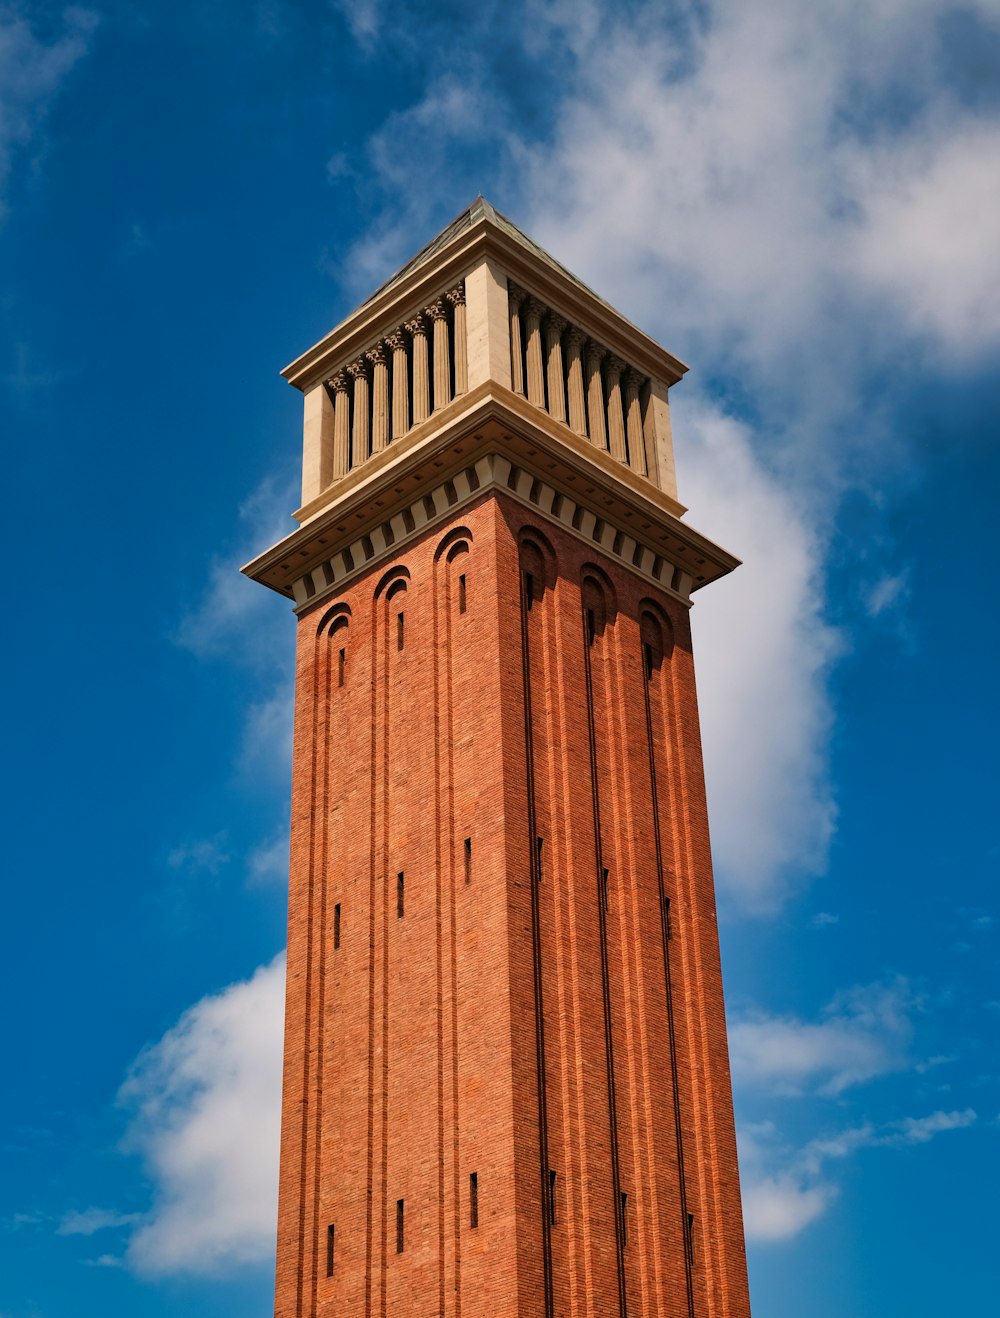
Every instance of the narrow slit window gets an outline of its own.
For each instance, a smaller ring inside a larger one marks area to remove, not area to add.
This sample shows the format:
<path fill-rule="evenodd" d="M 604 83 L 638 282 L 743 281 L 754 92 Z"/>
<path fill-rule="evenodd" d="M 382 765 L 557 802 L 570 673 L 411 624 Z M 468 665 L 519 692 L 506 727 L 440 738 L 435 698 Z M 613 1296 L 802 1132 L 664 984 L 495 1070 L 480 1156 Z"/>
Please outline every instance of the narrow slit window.
<path fill-rule="evenodd" d="M 623 1246 L 627 1247 L 628 1243 L 628 1222 L 627 1207 L 628 1197 L 627 1192 L 621 1191 L 620 1196 L 621 1224 Z"/>
<path fill-rule="evenodd" d="M 478 1228 L 479 1222 L 478 1181 L 478 1173 L 473 1171 L 470 1175 L 470 1228 L 474 1229 Z"/>
<path fill-rule="evenodd" d="M 467 608 L 467 593 L 466 578 L 465 574 L 461 574 L 458 579 L 458 605 L 460 613 L 465 613 Z"/>
<path fill-rule="evenodd" d="M 664 916 L 666 936 L 667 940 L 672 940 L 671 900 L 669 896 L 664 896 Z"/>
<path fill-rule="evenodd" d="M 536 839 L 536 869 L 538 882 L 541 882 L 543 875 L 542 859 L 543 843 L 543 838 L 539 836 Z"/>
<path fill-rule="evenodd" d="M 644 643 L 643 650 L 645 676 L 647 681 L 651 679 L 653 671 L 653 651 L 652 646 L 648 643 Z"/>
<path fill-rule="evenodd" d="M 609 911 L 609 870 L 605 867 L 602 871 L 602 901 L 605 912 Z"/>
<path fill-rule="evenodd" d="M 333 938 L 333 945 L 335 950 L 339 950 L 341 943 L 341 903 L 336 903 L 334 909 Z"/>
<path fill-rule="evenodd" d="M 588 644 L 592 645 L 595 639 L 596 633 L 595 615 L 592 608 L 586 608 L 586 628 Z"/>
<path fill-rule="evenodd" d="M 328 1278 L 333 1276 L 334 1272 L 335 1246 L 335 1225 L 331 1224 L 327 1226 L 326 1245 L 326 1275 Z"/>
<path fill-rule="evenodd" d="M 555 1171 L 551 1169 L 549 1171 L 549 1216 L 551 1225 L 555 1225 L 557 1220 L 556 1211 L 556 1185 L 557 1175 Z"/>
<path fill-rule="evenodd" d="M 464 841 L 463 854 L 464 852 L 464 878 L 466 883 L 471 882 L 472 872 L 472 841 L 471 837 L 467 837 Z"/>
<path fill-rule="evenodd" d="M 397 615 L 397 649 L 401 652 L 404 648 L 404 614 L 401 610 Z"/>
<path fill-rule="evenodd" d="M 534 581 L 532 573 L 526 573 L 524 578 L 525 584 L 525 588 L 526 606 L 529 611 L 532 607 L 533 598 L 534 592 Z"/>
<path fill-rule="evenodd" d="M 339 650 L 338 665 L 338 686 L 343 687 L 345 682 L 346 660 L 346 651 L 344 647 Z"/>
<path fill-rule="evenodd" d="M 688 1212 L 687 1217 L 686 1245 L 688 1261 L 691 1265 L 694 1261 L 694 1215 Z"/>
<path fill-rule="evenodd" d="M 404 1252 L 405 1239 L 404 1226 L 404 1199 L 398 1199 L 396 1205 L 396 1252 L 400 1253 Z"/>
<path fill-rule="evenodd" d="M 403 918 L 404 914 L 404 872 L 399 872 L 397 876 L 397 918 Z"/>

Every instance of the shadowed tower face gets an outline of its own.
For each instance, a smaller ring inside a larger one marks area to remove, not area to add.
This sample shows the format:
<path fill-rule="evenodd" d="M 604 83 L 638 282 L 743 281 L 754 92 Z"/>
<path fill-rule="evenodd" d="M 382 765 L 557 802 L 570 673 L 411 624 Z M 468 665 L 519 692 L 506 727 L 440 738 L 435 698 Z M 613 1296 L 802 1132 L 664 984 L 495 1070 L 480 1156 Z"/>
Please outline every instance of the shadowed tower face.
<path fill-rule="evenodd" d="M 685 524 L 675 485 L 667 392 L 686 368 L 603 302 L 480 198 L 383 288 L 284 373 L 306 397 L 301 527 L 245 569 L 253 578 L 293 598 L 298 621 L 287 994 L 276 1300 L 277 1317 L 344 1316 L 743 1318 L 749 1311 L 726 1039 L 689 621 L 691 593 L 734 568 L 737 560 Z"/>

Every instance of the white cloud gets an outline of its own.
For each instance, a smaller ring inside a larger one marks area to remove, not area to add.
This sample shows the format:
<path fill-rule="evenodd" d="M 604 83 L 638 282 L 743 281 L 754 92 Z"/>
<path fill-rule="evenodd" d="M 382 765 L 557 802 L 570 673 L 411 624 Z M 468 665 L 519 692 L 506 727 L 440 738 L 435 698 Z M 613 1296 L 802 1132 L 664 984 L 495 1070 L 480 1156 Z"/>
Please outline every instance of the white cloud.
<path fill-rule="evenodd" d="M 48 42 L 36 36 L 27 20 L 13 6 L 0 11 L 0 219 L 6 208 L 6 190 L 15 151 L 29 144 L 36 135 L 52 102 L 72 69 L 87 52 L 99 17 L 95 12 L 77 7 L 65 9 L 62 18 L 62 32 Z"/>
<path fill-rule="evenodd" d="M 928 337 L 959 361 L 994 351 L 1000 342 L 1000 206 L 997 202 L 997 180 L 1000 176 L 1000 122 L 983 122 L 965 114 L 928 124 L 901 146 L 894 143 L 863 154 L 857 165 L 856 193 L 861 216 L 856 245 L 857 270 L 874 286 L 888 293 L 916 337 Z"/>
<path fill-rule="evenodd" d="M 822 618 L 822 545 L 803 504 L 770 473 L 753 451 L 748 430 L 703 401 L 690 401 L 677 412 L 686 440 L 680 473 L 685 497 L 697 511 L 697 526 L 738 551 L 745 561 L 734 575 L 698 594 L 692 617 L 714 853 L 718 882 L 745 905 L 759 910 L 775 906 L 794 876 L 823 867 L 835 817 L 824 752 L 832 717 L 824 678 L 840 643 Z"/>
<path fill-rule="evenodd" d="M 730 1028 L 729 1039 L 734 1079 L 737 1085 L 791 1094 L 813 1091 L 836 1096 L 850 1087 L 906 1067 L 913 1034 L 911 1015 L 917 1005 L 904 979 L 856 987 L 837 995 L 815 1023 L 792 1016 L 776 1016 L 758 1013 L 736 1020 Z"/>
<path fill-rule="evenodd" d="M 700 596 L 694 613 L 715 849 L 722 886 L 753 909 L 773 909 L 797 879 L 822 868 L 836 816 L 827 767 L 832 710 L 827 679 L 841 642 L 824 622 L 825 560 L 839 497 L 848 486 L 871 487 L 904 446 L 886 423 L 897 365 L 944 355 L 958 361 L 1000 346 L 1000 211 L 992 200 L 1000 139 L 1000 113 L 961 102 L 961 53 L 944 49 L 949 0 L 835 0 L 820 9 L 801 0 L 703 4 L 639 5 L 620 13 L 598 3 L 528 3 L 522 12 L 523 54 L 563 71 L 540 134 L 535 115 L 524 130 L 508 67 L 471 58 L 472 39 L 429 76 L 422 95 L 410 108 L 392 113 L 368 140 L 369 164 L 390 199 L 383 216 L 337 269 L 355 293 L 366 293 L 411 252 L 413 232 L 427 231 L 441 192 L 472 173 L 465 160 L 470 141 L 502 162 L 490 172 L 511 188 L 496 200 L 567 264 L 673 349 L 733 381 L 746 421 L 736 422 L 682 386 L 675 404 L 680 494 L 697 524 L 745 559 L 742 570 Z M 867 612 L 874 618 L 905 598 L 906 579 L 885 577 L 867 592 Z M 996 29 L 996 5 L 973 1 L 962 10 L 969 22 Z"/>
<path fill-rule="evenodd" d="M 775 1242 L 793 1237 L 821 1215 L 837 1196 L 839 1187 L 830 1179 L 828 1164 L 847 1158 L 863 1148 L 898 1148 L 924 1144 L 940 1133 L 965 1128 L 975 1123 L 978 1115 L 971 1109 L 950 1112 L 938 1111 L 924 1117 L 911 1117 L 877 1127 L 869 1123 L 810 1141 L 797 1151 L 782 1142 L 773 1123 L 765 1122 L 743 1127 L 738 1133 L 744 1215 L 747 1238 L 752 1241 Z"/>
<path fill-rule="evenodd" d="M 905 328 L 961 353 L 972 343 L 1000 345 L 1000 214 L 993 198 L 1000 148 L 1000 123 L 990 114 L 956 110 L 956 90 L 945 77 L 939 20 L 955 8 L 948 0 L 835 0 L 820 11 L 801 0 L 770 0 L 766 3 L 711 3 L 667 25 L 655 6 L 635 11 L 629 22 L 576 24 L 572 8 L 562 6 L 550 28 L 553 45 L 568 44 L 578 60 L 568 93 L 556 110 L 554 141 L 527 151 L 534 227 L 553 242 L 569 265 L 626 294 L 643 319 L 732 345 L 774 384 L 807 354 L 812 388 L 820 386 L 822 366 L 858 364 L 883 345 L 860 333 L 839 337 L 863 307 L 890 289 Z M 995 28 L 996 6 L 972 3 L 966 13 Z M 880 340 L 892 329 L 880 304 Z M 794 391 L 802 382 L 786 374 Z"/>
<path fill-rule="evenodd" d="M 150 1212 L 132 1236 L 125 1257 L 130 1268 L 147 1275 L 223 1273 L 268 1258 L 274 1247 L 280 1117 L 281 1044 L 284 998 L 284 955 L 258 970 L 251 979 L 195 1003 L 161 1039 L 141 1054 L 121 1090 L 120 1101 L 133 1113 L 124 1147 L 141 1155 L 156 1191 Z"/>

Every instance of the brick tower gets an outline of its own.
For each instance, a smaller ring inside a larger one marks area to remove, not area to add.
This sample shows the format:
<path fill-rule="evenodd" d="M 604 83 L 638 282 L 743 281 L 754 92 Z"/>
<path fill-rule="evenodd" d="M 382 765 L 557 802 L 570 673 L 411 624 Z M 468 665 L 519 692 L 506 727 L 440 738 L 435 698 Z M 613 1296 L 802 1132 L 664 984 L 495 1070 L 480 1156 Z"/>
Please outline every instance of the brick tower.
<path fill-rule="evenodd" d="M 301 526 L 244 570 L 294 600 L 298 622 L 287 994 L 276 1300 L 277 1318 L 625 1318 L 747 1318 L 749 1307 L 689 617 L 691 592 L 730 571 L 738 561 L 685 524 L 675 488 L 667 393 L 685 369 L 480 198 L 344 322 L 283 372 L 306 397 Z"/>

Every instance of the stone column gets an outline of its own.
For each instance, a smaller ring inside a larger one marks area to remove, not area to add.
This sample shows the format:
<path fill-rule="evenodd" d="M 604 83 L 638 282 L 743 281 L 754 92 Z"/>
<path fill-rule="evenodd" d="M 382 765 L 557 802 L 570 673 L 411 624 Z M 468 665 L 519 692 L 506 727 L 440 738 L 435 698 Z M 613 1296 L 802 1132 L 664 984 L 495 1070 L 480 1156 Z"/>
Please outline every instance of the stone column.
<path fill-rule="evenodd" d="M 545 310 L 544 305 L 535 298 L 528 296 L 525 305 L 525 323 L 527 370 L 527 397 L 529 402 L 540 407 L 545 408 L 545 394 L 540 322 Z"/>
<path fill-rule="evenodd" d="M 428 359 L 427 325 L 424 316 L 419 314 L 405 324 L 404 328 L 412 336 L 413 358 L 413 409 L 412 424 L 416 425 L 426 420 L 430 413 L 430 397 Z"/>
<path fill-rule="evenodd" d="M 373 376 L 372 383 L 372 419 L 371 450 L 372 454 L 383 451 L 388 444 L 389 434 L 389 394 L 388 355 L 384 344 L 380 343 L 366 353 L 366 357 L 372 365 Z"/>
<path fill-rule="evenodd" d="M 593 341 L 589 341 L 586 350 L 586 388 L 589 437 L 596 447 L 606 451 L 608 447 L 605 406 L 601 367 L 606 351 Z"/>
<path fill-rule="evenodd" d="M 571 326 L 566 336 L 569 425 L 574 432 L 585 437 L 587 433 L 586 412 L 586 402 L 584 388 L 583 368 L 581 355 L 586 336 L 581 330 Z"/>
<path fill-rule="evenodd" d="M 350 468 L 350 399 L 348 378 L 345 372 L 341 370 L 329 382 L 329 387 L 333 391 L 335 412 L 332 475 L 334 480 L 346 475 Z"/>
<path fill-rule="evenodd" d="M 525 291 L 514 284 L 508 284 L 512 381 L 512 391 L 525 394 L 524 367 L 520 313 L 520 308 L 526 297 Z"/>
<path fill-rule="evenodd" d="M 643 378 L 638 371 L 630 367 L 626 372 L 624 378 L 624 403 L 629 465 L 633 471 L 642 476 L 647 474 L 644 439 L 639 394 Z"/>
<path fill-rule="evenodd" d="M 409 417 L 409 390 L 407 340 L 400 329 L 387 336 L 386 345 L 392 351 L 391 410 L 391 438 L 396 439 L 406 433 L 410 426 Z"/>
<path fill-rule="evenodd" d="M 446 406 L 451 399 L 451 379 L 446 302 L 444 298 L 439 298 L 425 310 L 433 323 L 433 406 L 435 412 Z"/>
<path fill-rule="evenodd" d="M 368 368 L 365 359 L 361 358 L 347 367 L 347 372 L 353 381 L 353 404 L 352 469 L 356 468 L 368 459 L 370 452 L 369 390 Z"/>
<path fill-rule="evenodd" d="M 566 419 L 565 393 L 561 337 L 568 321 L 551 312 L 545 317 L 546 369 L 548 389 L 548 411 L 553 418 L 563 423 Z"/>
<path fill-rule="evenodd" d="M 454 362 L 454 395 L 463 394 L 468 391 L 468 371 L 465 287 L 463 283 L 446 295 L 453 308 Z"/>
<path fill-rule="evenodd" d="M 607 397 L 608 445 L 611 456 L 624 463 L 627 461 L 626 443 L 620 379 L 626 363 L 609 353 L 605 363 L 605 369 L 607 385 Z"/>

